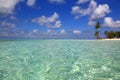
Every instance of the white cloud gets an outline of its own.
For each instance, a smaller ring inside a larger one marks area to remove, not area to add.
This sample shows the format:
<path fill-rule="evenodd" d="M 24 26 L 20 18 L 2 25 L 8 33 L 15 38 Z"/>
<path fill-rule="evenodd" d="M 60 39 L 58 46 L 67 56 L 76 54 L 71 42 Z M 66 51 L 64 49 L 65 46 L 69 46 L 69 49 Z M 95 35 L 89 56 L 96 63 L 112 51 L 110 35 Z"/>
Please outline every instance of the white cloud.
<path fill-rule="evenodd" d="M 11 28 L 15 27 L 15 24 L 5 21 L 4 20 L 1 24 L 1 26 L 6 27 L 11 27 Z"/>
<path fill-rule="evenodd" d="M 52 31 L 48 29 L 47 32 L 48 34 L 52 34 L 53 32 Z"/>
<path fill-rule="evenodd" d="M 59 31 L 53 30 L 48 29 L 46 33 L 48 35 L 61 35 L 66 34 L 66 31 L 63 29 Z"/>
<path fill-rule="evenodd" d="M 56 21 L 56 22 L 53 28 L 59 28 L 61 25 L 61 21 Z"/>
<path fill-rule="evenodd" d="M 92 14 L 97 7 L 97 3 L 96 2 L 92 0 L 90 3 L 88 8 L 87 9 L 83 9 L 79 6 L 76 6 L 72 7 L 72 12 L 71 13 L 75 15 L 75 18 L 79 18 L 79 17 L 88 15 Z"/>
<path fill-rule="evenodd" d="M 49 28 L 59 28 L 61 25 L 61 21 L 59 20 L 59 16 L 56 12 L 51 16 L 50 17 L 42 16 L 32 20 L 32 22 L 37 23 L 40 25 L 43 25 Z"/>
<path fill-rule="evenodd" d="M 25 2 L 25 0 L 0 0 L 0 13 L 5 14 L 12 14 L 14 10 L 16 5 L 20 2 Z M 27 5 L 30 6 L 34 5 L 36 0 L 27 0 Z"/>
<path fill-rule="evenodd" d="M 55 22 L 57 18 L 58 20 L 59 16 L 56 12 L 52 15 L 53 16 L 48 17 L 48 22 Z"/>
<path fill-rule="evenodd" d="M 38 29 L 34 29 L 33 31 L 34 33 L 40 31 Z"/>
<path fill-rule="evenodd" d="M 92 26 L 96 25 L 96 21 L 94 21 L 90 20 L 88 23 L 88 25 Z"/>
<path fill-rule="evenodd" d="M 73 30 L 73 34 L 80 34 L 82 32 L 79 30 Z"/>
<path fill-rule="evenodd" d="M 104 17 L 104 22 L 103 26 L 108 27 L 120 27 L 120 20 L 115 21 L 110 17 L 106 17 L 105 19 Z"/>
<path fill-rule="evenodd" d="M 61 34 L 65 34 L 66 32 L 64 29 L 60 31 Z"/>
<path fill-rule="evenodd" d="M 82 4 L 87 2 L 91 0 L 78 0 L 77 4 Z"/>
<path fill-rule="evenodd" d="M 33 6 L 34 5 L 36 0 L 27 0 L 27 5 L 29 6 Z"/>
<path fill-rule="evenodd" d="M 65 3 L 65 0 L 48 0 L 52 3 L 57 3 L 62 4 L 60 3 Z"/>
<path fill-rule="evenodd" d="M 76 6 L 72 7 L 72 12 L 71 13 L 75 15 L 75 18 L 78 18 L 82 16 L 88 16 L 86 15 L 90 16 L 91 21 L 92 20 L 95 19 L 99 19 L 105 17 L 107 13 L 110 13 L 110 9 L 108 5 L 107 4 L 97 5 L 97 3 L 93 0 L 91 0 L 88 8 L 86 9 L 81 8 L 80 6 Z"/>
<path fill-rule="evenodd" d="M 105 17 L 107 13 L 110 13 L 110 10 L 108 5 L 106 4 L 102 4 L 104 5 L 99 5 L 95 10 L 91 16 L 91 19 L 97 19 Z"/>
<path fill-rule="evenodd" d="M 18 2 L 19 4 L 20 0 L 0 0 L 0 13 L 7 14 L 13 13 L 13 11 L 15 7 L 17 4 Z"/>
<path fill-rule="evenodd" d="M 56 35 L 57 37 L 58 33 L 57 31 L 48 29 L 46 34 L 49 35 Z"/>

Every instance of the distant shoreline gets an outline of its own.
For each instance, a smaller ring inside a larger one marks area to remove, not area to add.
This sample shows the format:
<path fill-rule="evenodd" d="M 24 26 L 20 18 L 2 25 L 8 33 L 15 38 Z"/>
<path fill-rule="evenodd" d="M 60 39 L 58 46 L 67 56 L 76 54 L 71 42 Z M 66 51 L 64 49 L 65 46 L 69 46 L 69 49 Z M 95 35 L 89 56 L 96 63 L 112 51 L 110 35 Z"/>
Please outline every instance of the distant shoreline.
<path fill-rule="evenodd" d="M 120 38 L 114 38 L 112 39 L 98 39 L 101 40 L 120 40 Z"/>
<path fill-rule="evenodd" d="M 54 39 L 56 38 L 51 39 L 53 38 L 49 39 L 51 38 L 47 39 L 35 38 L 12 38 L 14 39 L 10 38 L 5 38 L 7 39 L 3 38 L 3 40 L 1 37 L 0 41 L 14 41 L 19 40 L 17 41 L 28 40 L 94 40 L 92 41 L 97 40 L 99 40 L 108 41 L 106 40 L 110 41 L 115 40 L 116 41 L 120 40 L 120 38 L 114 38 L 110 39 L 106 38 L 100 39 L 71 39 L 73 38 L 69 39 Z"/>

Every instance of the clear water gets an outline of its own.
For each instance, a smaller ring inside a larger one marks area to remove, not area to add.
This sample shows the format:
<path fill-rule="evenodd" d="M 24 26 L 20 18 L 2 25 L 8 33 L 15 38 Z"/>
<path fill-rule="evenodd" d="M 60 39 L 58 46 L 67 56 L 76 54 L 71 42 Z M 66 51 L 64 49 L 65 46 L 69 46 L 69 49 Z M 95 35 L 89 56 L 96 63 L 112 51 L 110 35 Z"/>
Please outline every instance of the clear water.
<path fill-rule="evenodd" d="M 88 40 L 84 41 L 80 40 L 20 40 L 16 41 L 0 41 L 0 80 L 120 80 L 120 41 L 106 41 Z"/>

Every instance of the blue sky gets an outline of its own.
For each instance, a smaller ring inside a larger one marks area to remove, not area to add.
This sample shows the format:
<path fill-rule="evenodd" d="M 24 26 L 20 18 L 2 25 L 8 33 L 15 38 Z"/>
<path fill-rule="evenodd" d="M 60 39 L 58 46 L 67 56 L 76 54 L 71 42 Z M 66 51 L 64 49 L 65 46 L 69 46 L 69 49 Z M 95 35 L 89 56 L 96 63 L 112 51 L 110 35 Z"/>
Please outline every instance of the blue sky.
<path fill-rule="evenodd" d="M 101 22 L 101 26 L 106 30 L 120 31 L 120 13 L 119 6 L 120 0 L 0 0 L 0 37 L 8 37 L 27 38 L 84 38 L 94 38 L 93 34 L 94 32 L 94 27 L 98 20 L 99 21 Z M 103 31 L 101 31 L 102 36 L 103 35 Z"/>

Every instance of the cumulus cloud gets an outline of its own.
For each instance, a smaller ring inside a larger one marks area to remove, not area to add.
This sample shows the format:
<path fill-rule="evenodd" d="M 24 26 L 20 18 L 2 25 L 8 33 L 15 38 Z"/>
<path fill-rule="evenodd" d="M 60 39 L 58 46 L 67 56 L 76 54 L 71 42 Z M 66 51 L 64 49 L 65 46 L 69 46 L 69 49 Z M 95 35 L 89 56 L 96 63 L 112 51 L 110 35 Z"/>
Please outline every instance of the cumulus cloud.
<path fill-rule="evenodd" d="M 36 0 L 27 0 L 27 5 L 29 6 L 33 6 L 34 5 Z"/>
<path fill-rule="evenodd" d="M 79 30 L 73 30 L 73 34 L 80 34 L 82 32 Z"/>
<path fill-rule="evenodd" d="M 15 27 L 15 24 L 5 21 L 4 20 L 1 24 L 2 27 L 11 27 L 11 28 Z"/>
<path fill-rule="evenodd" d="M 12 14 L 14 10 L 16 5 L 20 2 L 25 2 L 25 0 L 0 0 L 0 13 L 5 14 Z M 27 0 L 27 5 L 29 6 L 33 6 L 34 5 L 36 0 Z"/>
<path fill-rule="evenodd" d="M 59 31 L 53 30 L 48 29 L 47 32 L 44 33 L 47 35 L 53 35 L 60 36 L 66 34 L 66 31 L 63 29 Z"/>
<path fill-rule="evenodd" d="M 59 20 L 59 16 L 56 12 L 51 16 L 49 17 L 43 16 L 33 19 L 32 22 L 37 23 L 40 25 L 47 26 L 45 27 L 52 28 L 59 28 L 61 25 L 61 21 Z"/>
<path fill-rule="evenodd" d="M 20 1 L 21 0 L 0 0 L 0 13 L 7 14 L 13 13 L 13 11 L 15 7 Z"/>
<path fill-rule="evenodd" d="M 91 19 L 88 23 L 88 25 L 94 26 L 95 24 L 96 26 L 96 21 L 92 20 Z"/>
<path fill-rule="evenodd" d="M 47 32 L 47 33 L 51 34 L 49 33 L 52 33 L 52 31 L 48 29 Z"/>
<path fill-rule="evenodd" d="M 56 31 L 48 29 L 47 32 L 44 33 L 47 35 L 57 35 L 58 33 Z"/>
<path fill-rule="evenodd" d="M 60 31 L 61 34 L 65 34 L 66 32 L 64 29 Z"/>
<path fill-rule="evenodd" d="M 60 3 L 65 3 L 65 0 L 49 0 L 49 2 L 53 3 L 57 3 L 62 4 Z"/>
<path fill-rule="evenodd" d="M 110 13 L 110 10 L 108 5 L 106 4 L 102 4 L 104 5 L 99 5 L 92 14 L 91 17 L 91 19 L 97 19 L 105 17 L 107 13 Z"/>
<path fill-rule="evenodd" d="M 76 6 L 72 7 L 72 9 L 71 13 L 75 15 L 75 18 L 78 18 L 82 16 L 91 15 L 97 7 L 97 3 L 96 2 L 92 0 L 90 3 L 88 8 L 86 9 L 81 8 L 80 6 Z"/>
<path fill-rule="evenodd" d="M 120 20 L 115 21 L 110 17 L 106 17 L 105 19 L 104 17 L 104 22 L 103 26 L 108 27 L 120 27 Z"/>
<path fill-rule="evenodd" d="M 38 29 L 34 29 L 33 31 L 34 33 L 40 31 Z"/>
<path fill-rule="evenodd" d="M 76 6 L 72 7 L 72 9 L 71 13 L 75 15 L 75 18 L 78 18 L 82 16 L 88 16 L 86 15 L 90 16 L 91 21 L 92 20 L 95 19 L 99 19 L 105 17 L 107 13 L 110 13 L 110 9 L 108 5 L 107 4 L 103 4 L 97 5 L 97 3 L 93 0 L 91 0 L 88 8 L 84 9 L 79 6 Z"/>
<path fill-rule="evenodd" d="M 78 0 L 77 4 L 82 4 L 87 2 L 91 0 Z"/>

